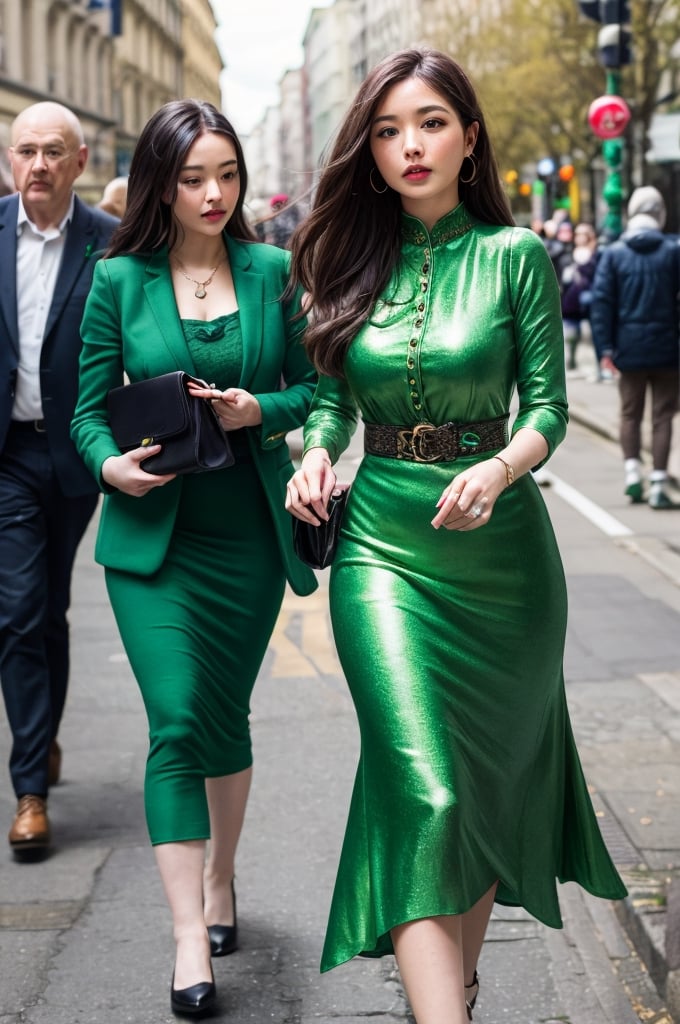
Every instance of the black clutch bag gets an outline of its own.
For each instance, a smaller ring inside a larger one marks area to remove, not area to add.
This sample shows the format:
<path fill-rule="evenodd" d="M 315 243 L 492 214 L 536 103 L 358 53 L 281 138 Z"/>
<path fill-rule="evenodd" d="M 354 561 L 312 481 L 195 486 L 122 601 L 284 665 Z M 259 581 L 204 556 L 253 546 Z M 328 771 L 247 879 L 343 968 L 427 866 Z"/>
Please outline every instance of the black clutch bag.
<path fill-rule="evenodd" d="M 233 465 L 235 460 L 229 441 L 209 400 L 191 397 L 186 388 L 189 379 L 204 384 L 185 372 L 175 371 L 149 379 L 112 389 L 107 398 L 110 425 L 114 438 L 122 454 L 138 447 L 161 443 L 162 451 L 141 461 L 140 465 L 145 471 L 156 475 L 171 474 L 186 474 L 220 469 Z"/>
<path fill-rule="evenodd" d="M 329 519 L 315 526 L 297 518 L 293 518 L 293 543 L 297 557 L 314 569 L 324 569 L 331 564 L 336 551 L 342 519 L 350 487 L 344 487 L 333 492 L 328 505 Z"/>

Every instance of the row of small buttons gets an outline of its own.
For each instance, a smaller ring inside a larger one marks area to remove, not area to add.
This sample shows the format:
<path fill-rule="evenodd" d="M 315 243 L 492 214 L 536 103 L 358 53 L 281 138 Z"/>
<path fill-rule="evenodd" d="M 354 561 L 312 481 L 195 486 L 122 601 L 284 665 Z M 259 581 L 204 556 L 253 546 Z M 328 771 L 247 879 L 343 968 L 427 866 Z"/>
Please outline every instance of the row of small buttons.
<path fill-rule="evenodd" d="M 424 249 L 424 261 L 421 268 L 421 277 L 419 287 L 422 296 L 416 307 L 416 318 L 413 325 L 413 334 L 409 342 L 409 347 L 407 359 L 408 379 L 410 389 L 410 397 L 415 411 L 419 413 L 423 409 L 422 388 L 418 381 L 416 366 L 416 351 L 422 339 L 420 332 L 425 320 L 426 304 L 423 298 L 429 287 L 428 277 L 431 264 L 431 255 L 429 247 Z"/>

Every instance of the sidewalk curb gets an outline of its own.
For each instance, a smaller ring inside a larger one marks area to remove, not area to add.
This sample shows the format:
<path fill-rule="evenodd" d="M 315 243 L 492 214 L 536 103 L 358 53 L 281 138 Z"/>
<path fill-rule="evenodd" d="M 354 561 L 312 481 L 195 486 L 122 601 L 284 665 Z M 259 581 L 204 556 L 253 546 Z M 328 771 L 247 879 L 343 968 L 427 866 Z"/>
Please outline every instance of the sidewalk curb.
<path fill-rule="evenodd" d="M 659 994 L 664 1001 L 666 1009 L 674 1022 L 680 1021 L 680 904 L 680 877 L 659 878 L 657 873 L 650 874 L 648 881 L 632 880 L 624 872 L 623 876 L 629 888 L 629 896 L 615 904 L 616 914 Z"/>
<path fill-rule="evenodd" d="M 582 406 L 578 405 L 574 402 L 570 401 L 569 406 L 569 413 L 570 421 L 576 422 L 585 427 L 592 432 L 611 441 L 618 443 L 618 436 L 616 430 L 607 424 L 606 420 L 596 418 L 586 409 Z"/>
<path fill-rule="evenodd" d="M 616 914 L 674 1021 L 680 1022 L 680 878 L 650 871 L 647 879 L 623 876 L 630 892 L 626 898 L 615 903 Z M 676 586 L 680 587 L 680 550 L 655 538 L 622 539 L 618 542 L 645 560 Z M 618 444 L 618 431 L 602 419 L 597 419 L 581 406 L 570 404 L 570 419 L 599 436 Z"/>

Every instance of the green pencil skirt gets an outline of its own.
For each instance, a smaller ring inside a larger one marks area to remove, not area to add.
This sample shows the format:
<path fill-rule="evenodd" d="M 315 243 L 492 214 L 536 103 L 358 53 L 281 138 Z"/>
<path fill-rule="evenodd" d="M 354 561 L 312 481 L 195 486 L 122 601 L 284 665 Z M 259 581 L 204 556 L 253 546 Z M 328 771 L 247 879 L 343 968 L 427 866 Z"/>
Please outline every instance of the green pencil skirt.
<path fill-rule="evenodd" d="M 286 577 L 264 492 L 253 464 L 246 459 L 225 470 L 185 477 L 176 523 L 167 557 L 158 573 L 149 578 L 107 568 L 105 581 L 128 659 L 142 694 L 149 724 L 149 750 L 145 780 L 145 807 L 148 828 L 152 844 L 210 838 L 205 779 L 240 772 L 253 764 L 249 726 L 250 697 L 282 603 Z"/>

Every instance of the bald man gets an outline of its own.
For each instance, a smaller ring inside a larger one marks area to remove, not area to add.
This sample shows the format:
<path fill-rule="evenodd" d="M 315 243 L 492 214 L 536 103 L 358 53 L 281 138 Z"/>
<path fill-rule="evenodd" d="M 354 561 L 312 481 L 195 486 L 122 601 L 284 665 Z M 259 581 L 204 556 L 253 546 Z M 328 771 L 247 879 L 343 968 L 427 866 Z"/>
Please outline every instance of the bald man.
<path fill-rule="evenodd" d="M 118 220 L 86 205 L 74 194 L 73 185 L 85 168 L 88 155 L 80 122 L 70 110 L 52 101 L 30 105 L 13 121 L 9 159 L 17 192 L 0 200 L 0 567 L 0 680 L 12 737 L 10 773 L 18 807 L 9 834 L 9 844 L 19 860 L 34 857 L 51 843 L 47 808 L 48 787 L 58 782 L 62 758 L 57 736 L 66 697 L 69 669 L 68 611 L 72 570 L 77 547 L 96 506 L 98 487 L 78 455 L 68 433 L 77 395 L 81 319 L 97 256 L 106 246 Z"/>

